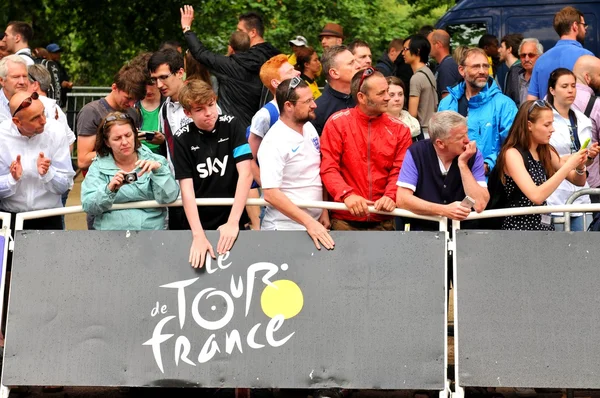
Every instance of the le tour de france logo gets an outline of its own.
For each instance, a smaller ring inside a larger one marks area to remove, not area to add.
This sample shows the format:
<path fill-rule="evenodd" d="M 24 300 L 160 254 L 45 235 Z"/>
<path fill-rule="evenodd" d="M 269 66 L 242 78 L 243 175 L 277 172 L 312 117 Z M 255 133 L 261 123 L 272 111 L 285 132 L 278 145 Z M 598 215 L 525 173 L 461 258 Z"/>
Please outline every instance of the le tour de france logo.
<path fill-rule="evenodd" d="M 276 277 L 278 273 L 289 269 L 288 264 L 277 265 L 269 262 L 256 262 L 243 271 L 244 275 L 237 275 L 232 274 L 228 288 L 220 290 L 210 286 L 211 275 L 225 271 L 233 264 L 228 261 L 229 251 L 215 261 L 207 257 L 206 274 L 200 277 L 172 282 L 159 287 L 172 290 L 177 297 L 177 307 L 174 312 L 166 305 L 156 302 L 151 311 L 151 317 L 164 316 L 156 323 L 151 338 L 142 344 L 151 347 L 157 367 L 164 373 L 163 360 L 161 346 L 173 338 L 175 333 L 162 332 L 171 321 L 178 317 L 180 335 L 175 339 L 174 348 L 175 366 L 179 366 L 180 361 L 192 366 L 196 366 L 195 358 L 199 364 L 208 363 L 216 354 L 233 355 L 236 350 L 243 354 L 247 347 L 251 349 L 260 349 L 268 345 L 272 347 L 281 347 L 293 337 L 295 331 L 286 335 L 278 333 L 285 321 L 299 314 L 304 304 L 304 297 L 301 289 L 294 281 Z M 266 318 L 250 327 L 237 322 L 238 329 L 230 325 L 236 311 L 242 311 L 247 319 L 253 304 L 253 292 L 260 290 L 260 307 Z M 204 342 L 192 341 L 181 332 L 188 321 L 187 313 L 191 313 L 192 327 L 197 327 L 210 334 Z M 192 285 L 197 284 L 201 287 L 189 306 L 186 300 L 186 289 L 193 289 Z M 196 347 L 202 344 L 197 357 L 193 355 L 192 342 Z M 259 331 L 265 321 L 264 331 Z M 172 354 L 164 358 L 173 358 Z M 169 330 L 174 328 L 169 324 Z M 215 302 L 222 303 L 215 306 Z"/>

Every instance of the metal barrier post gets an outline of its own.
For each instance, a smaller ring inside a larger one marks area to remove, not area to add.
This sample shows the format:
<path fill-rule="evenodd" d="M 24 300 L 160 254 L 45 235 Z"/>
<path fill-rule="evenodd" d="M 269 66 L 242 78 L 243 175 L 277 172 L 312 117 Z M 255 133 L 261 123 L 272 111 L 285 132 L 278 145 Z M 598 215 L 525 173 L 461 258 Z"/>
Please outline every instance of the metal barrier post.
<path fill-rule="evenodd" d="M 586 188 L 578 191 L 572 194 L 568 199 L 566 203 L 568 205 L 572 205 L 577 198 L 584 195 L 600 195 L 600 188 Z M 566 211 L 568 212 L 564 212 L 564 216 L 565 220 L 564 225 L 565 231 L 570 231 L 570 212 Z M 584 214 L 584 221 L 586 220 L 585 212 Z M 586 223 L 584 222 L 584 228 Z"/>
<path fill-rule="evenodd" d="M 455 386 L 455 390 L 452 394 L 452 398 L 464 398 L 465 394 L 464 389 L 460 386 L 459 379 L 459 349 L 458 326 L 458 290 L 456 285 L 457 277 L 457 269 L 456 242 L 456 235 L 458 230 L 460 230 L 460 221 L 452 220 L 452 240 L 449 244 L 449 251 L 452 246 L 453 254 L 453 312 L 454 334 L 454 366 Z"/>
<path fill-rule="evenodd" d="M 11 213 L 0 213 L 0 219 L 2 222 L 2 231 L 0 233 L 5 239 L 2 249 L 2 270 L 0 284 L 0 311 L 4 311 L 5 304 L 4 300 L 6 284 L 7 258 L 9 250 L 9 246 L 11 246 L 11 232 L 10 228 L 11 222 Z M 0 398 L 8 398 L 10 393 L 10 389 L 0 382 Z M 4 326 L 3 322 L 0 326 Z"/>

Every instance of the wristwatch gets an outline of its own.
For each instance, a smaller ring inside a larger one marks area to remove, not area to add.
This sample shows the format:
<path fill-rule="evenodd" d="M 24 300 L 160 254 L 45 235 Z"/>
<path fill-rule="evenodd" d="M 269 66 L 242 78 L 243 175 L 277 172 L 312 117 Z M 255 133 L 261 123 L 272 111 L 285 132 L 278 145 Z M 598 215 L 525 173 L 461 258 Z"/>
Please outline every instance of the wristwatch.
<path fill-rule="evenodd" d="M 185 26 L 183 27 L 182 28 L 184 34 L 192 28 L 189 26 Z"/>

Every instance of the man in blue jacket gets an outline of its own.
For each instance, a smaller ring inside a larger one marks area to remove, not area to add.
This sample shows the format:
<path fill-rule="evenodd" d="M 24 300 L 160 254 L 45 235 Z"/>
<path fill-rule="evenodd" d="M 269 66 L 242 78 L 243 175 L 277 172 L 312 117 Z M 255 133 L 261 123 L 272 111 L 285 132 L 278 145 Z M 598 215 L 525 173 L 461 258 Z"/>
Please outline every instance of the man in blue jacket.
<path fill-rule="evenodd" d="M 483 154 L 485 173 L 487 176 L 491 169 L 495 166 L 497 157 L 502 145 L 508 134 L 511 127 L 517 111 L 515 104 L 511 99 L 503 94 L 493 79 L 489 79 L 489 65 L 487 55 L 481 48 L 469 48 L 460 60 L 459 71 L 464 80 L 450 89 L 449 94 L 439 104 L 439 111 L 450 110 L 457 112 L 467 118 L 469 140 L 476 141 L 478 150 Z"/>

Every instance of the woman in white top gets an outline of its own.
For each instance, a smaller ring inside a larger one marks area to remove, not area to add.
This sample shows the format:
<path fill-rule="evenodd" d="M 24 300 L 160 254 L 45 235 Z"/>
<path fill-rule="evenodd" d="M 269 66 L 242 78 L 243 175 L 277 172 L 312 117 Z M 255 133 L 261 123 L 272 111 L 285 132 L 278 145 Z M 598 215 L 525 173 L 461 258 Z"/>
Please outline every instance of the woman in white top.
<path fill-rule="evenodd" d="M 566 68 L 558 68 L 551 73 L 549 80 L 547 97 L 548 101 L 553 107 L 554 119 L 553 125 L 554 131 L 549 142 L 561 156 L 569 156 L 578 151 L 588 138 L 591 139 L 592 125 L 590 119 L 580 112 L 572 108 L 576 93 L 576 79 L 574 74 Z M 587 183 L 582 187 L 578 187 L 565 179 L 547 200 L 547 205 L 564 205 L 572 194 L 581 189 L 590 188 Z M 583 218 L 582 213 L 571 213 L 571 231 L 582 231 L 587 227 L 583 225 Z M 598 143 L 588 145 L 588 157 L 587 166 L 591 165 L 598 154 Z M 590 204 L 590 199 L 587 194 L 576 199 L 574 204 Z M 555 219 L 563 216 L 563 213 L 552 213 L 553 223 Z M 555 224 L 555 230 L 564 230 L 563 224 Z"/>
<path fill-rule="evenodd" d="M 389 85 L 388 92 L 390 99 L 387 113 L 391 116 L 398 118 L 409 127 L 413 141 L 416 141 L 421 134 L 421 128 L 417 119 L 410 115 L 408 111 L 403 109 L 405 98 L 404 94 L 405 88 L 404 83 L 398 78 L 394 76 L 391 76 L 386 79 Z"/>

